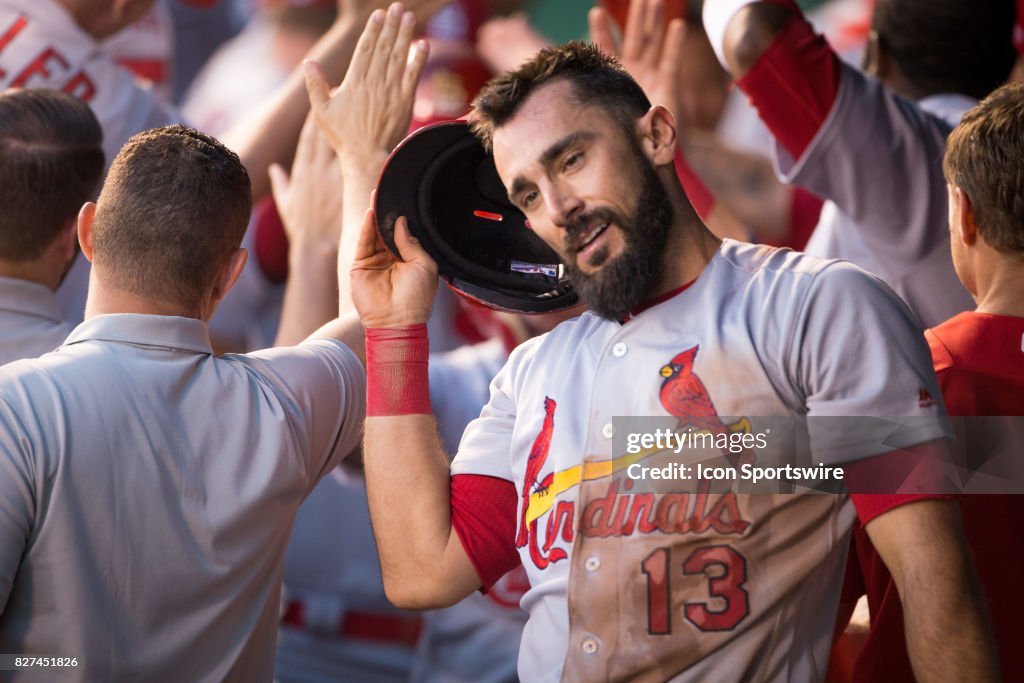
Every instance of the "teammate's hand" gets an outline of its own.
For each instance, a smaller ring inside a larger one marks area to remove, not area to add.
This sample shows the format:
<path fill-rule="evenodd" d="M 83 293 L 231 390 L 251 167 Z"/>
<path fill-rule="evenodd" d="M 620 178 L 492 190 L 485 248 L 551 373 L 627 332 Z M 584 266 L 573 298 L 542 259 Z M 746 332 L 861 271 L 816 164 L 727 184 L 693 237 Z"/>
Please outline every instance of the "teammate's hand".
<path fill-rule="evenodd" d="M 644 90 L 652 104 L 660 104 L 666 107 L 678 118 L 681 114 L 680 65 L 683 44 L 687 37 L 687 26 L 682 18 L 672 19 L 666 30 L 664 0 L 633 0 L 630 5 L 624 33 L 619 27 L 618 33 L 623 36 L 620 46 L 616 38 L 615 22 L 607 10 L 601 7 L 593 7 L 588 14 L 589 27 L 592 40 L 604 53 L 618 57 L 622 64 Z"/>
<path fill-rule="evenodd" d="M 428 54 L 428 46 L 424 39 L 413 44 L 416 16 L 397 1 L 387 11 L 377 10 L 372 13 L 358 42 L 349 68 L 341 85 L 332 92 L 317 64 L 310 62 L 305 63 L 306 82 L 312 109 L 319 126 L 337 153 L 343 166 L 362 166 L 381 163 L 407 132 L 411 117 L 416 87 Z"/>
<path fill-rule="evenodd" d="M 269 169 L 273 196 L 291 248 L 295 249 L 305 244 L 326 249 L 337 249 L 342 225 L 342 212 L 341 171 L 333 150 L 310 114 L 302 128 L 290 176 L 281 166 L 274 164 Z"/>
<path fill-rule="evenodd" d="M 436 264 L 409 231 L 406 219 L 400 216 L 395 227 L 395 241 L 403 261 L 394 258 L 380 239 L 376 229 L 373 209 L 366 211 L 361 229 L 357 250 L 351 271 L 352 298 L 365 328 L 383 328 L 425 323 L 429 317 L 437 285 L 438 271 Z"/>

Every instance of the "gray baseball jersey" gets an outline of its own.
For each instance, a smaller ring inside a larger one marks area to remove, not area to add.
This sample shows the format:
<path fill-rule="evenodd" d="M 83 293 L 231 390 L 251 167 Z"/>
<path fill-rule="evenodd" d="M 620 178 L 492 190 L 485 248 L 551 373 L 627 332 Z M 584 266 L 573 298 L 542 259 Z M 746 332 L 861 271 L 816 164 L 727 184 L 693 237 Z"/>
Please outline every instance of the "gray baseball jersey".
<path fill-rule="evenodd" d="M 940 405 L 920 401 L 921 389 L 939 395 L 922 332 L 908 309 L 884 283 L 849 264 L 726 240 L 691 287 L 619 324 L 587 313 L 518 348 L 492 385 L 490 403 L 466 431 L 451 473 L 502 477 L 524 493 L 516 513 L 522 542 L 517 545 L 532 586 L 521 604 L 530 612 L 519 657 L 520 678 L 530 681 L 581 680 L 810 681 L 824 678 L 853 511 L 846 495 L 766 495 L 649 493 L 638 495 L 610 475 L 630 456 L 613 452 L 614 416 L 680 416 L 674 397 L 701 404 L 707 421 L 736 415 L 726 428 L 757 430 L 758 416 L 878 415 L 921 416 L 928 424 L 914 438 L 924 442 L 945 434 Z M 811 430 L 813 454 L 824 462 L 839 463 L 879 453 L 880 434 Z"/>
<path fill-rule="evenodd" d="M 805 249 L 807 253 L 821 257 L 846 259 L 882 277 L 908 304 L 926 327 L 934 326 L 963 311 L 973 309 L 975 303 L 960 282 L 953 267 L 949 242 L 946 187 L 941 165 L 946 137 L 962 116 L 976 101 L 964 95 L 935 96 L 914 104 L 844 63 L 838 93 L 828 118 L 800 159 L 794 161 L 780 145 L 775 145 L 777 168 L 783 180 L 803 187 L 828 200 L 824 206 L 819 223 Z"/>
<path fill-rule="evenodd" d="M 34 358 L 59 347 L 71 330 L 71 326 L 62 321 L 55 294 L 44 285 L 20 279 L 0 277 L 0 365 L 24 358 Z"/>
<path fill-rule="evenodd" d="M 78 657 L 79 668 L 61 672 L 62 680 L 247 681 L 271 680 L 284 550 L 297 509 L 315 483 L 358 443 L 365 401 L 365 371 L 354 353 L 330 338 L 241 356 L 213 356 L 205 323 L 190 318 L 121 314 L 93 317 L 77 327 L 59 349 L 38 359 L 17 361 L 0 369 L 0 634 L 0 652 L 41 653 Z M 18 672 L 16 679 L 32 680 L 31 672 Z"/>

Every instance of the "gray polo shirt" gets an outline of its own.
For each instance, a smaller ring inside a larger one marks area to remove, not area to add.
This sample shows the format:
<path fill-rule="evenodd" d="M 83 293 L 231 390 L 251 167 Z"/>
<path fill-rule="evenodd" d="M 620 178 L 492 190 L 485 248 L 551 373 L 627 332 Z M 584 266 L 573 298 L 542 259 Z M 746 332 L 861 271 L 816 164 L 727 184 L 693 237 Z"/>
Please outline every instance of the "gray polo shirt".
<path fill-rule="evenodd" d="M 365 370 L 352 352 L 335 340 L 315 340 L 296 347 L 214 357 L 205 323 L 189 318 L 121 314 L 95 317 L 79 325 L 56 352 L 0 368 L 0 652 L 78 656 L 79 669 L 62 672 L 60 680 L 269 681 L 272 677 L 283 556 L 297 508 L 316 482 L 358 444 L 365 404 Z M 44 680 L 54 672 L 39 671 L 25 680 Z"/>
<path fill-rule="evenodd" d="M 54 292 L 44 285 L 17 278 L 0 277 L 0 365 L 24 358 L 33 358 L 54 350 L 65 340 L 73 327 L 61 319 L 60 309 Z"/>

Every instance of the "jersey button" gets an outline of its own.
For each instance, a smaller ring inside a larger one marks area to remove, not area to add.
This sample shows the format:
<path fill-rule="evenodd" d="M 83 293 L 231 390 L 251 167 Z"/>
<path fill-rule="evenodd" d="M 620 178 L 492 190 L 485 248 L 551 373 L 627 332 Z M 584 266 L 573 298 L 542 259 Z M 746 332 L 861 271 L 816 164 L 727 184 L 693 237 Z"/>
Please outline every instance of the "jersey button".
<path fill-rule="evenodd" d="M 614 427 L 612 423 L 606 423 L 602 428 L 602 434 L 604 438 L 609 439 L 613 438 L 614 432 Z"/>
<path fill-rule="evenodd" d="M 584 564 L 587 571 L 594 572 L 600 568 L 601 564 L 600 558 L 596 556 L 592 556 L 587 558 Z"/>
<path fill-rule="evenodd" d="M 595 639 L 589 638 L 585 638 L 582 642 L 581 647 L 584 653 L 589 654 L 595 654 L 598 650 L 598 644 Z"/>
<path fill-rule="evenodd" d="M 620 342 L 614 345 L 612 349 L 612 354 L 616 357 L 621 357 L 625 356 L 628 350 L 628 346 L 624 343 Z"/>

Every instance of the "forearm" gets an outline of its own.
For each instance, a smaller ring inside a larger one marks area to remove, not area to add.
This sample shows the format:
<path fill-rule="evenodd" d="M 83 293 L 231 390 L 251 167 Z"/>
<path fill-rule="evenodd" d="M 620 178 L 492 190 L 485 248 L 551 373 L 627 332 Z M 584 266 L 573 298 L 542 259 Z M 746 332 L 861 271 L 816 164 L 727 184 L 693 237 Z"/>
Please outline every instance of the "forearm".
<path fill-rule="evenodd" d="M 721 204 L 742 224 L 748 226 L 761 236 L 776 240 L 785 238 L 790 229 L 791 188 L 778 181 L 769 159 L 728 149 L 712 134 L 690 130 L 681 136 L 680 145 L 688 162 L 714 196 L 717 205 Z"/>
<path fill-rule="evenodd" d="M 906 587 L 900 592 L 904 607 L 905 635 L 909 655 L 916 679 L 922 683 L 937 681 L 962 681 L 983 682 L 1000 680 L 999 665 L 984 598 L 969 556 L 965 555 L 945 572 L 934 572 L 932 577 L 914 576 L 924 572 L 926 568 L 912 565 L 906 572 L 905 582 L 928 581 L 927 591 Z"/>
<path fill-rule="evenodd" d="M 367 330 L 367 415 L 363 453 L 370 513 L 379 553 L 386 594 L 394 604 L 412 609 L 451 605 L 479 586 L 480 581 L 454 531 L 451 516 L 451 495 L 448 459 L 440 440 L 430 404 L 428 364 L 429 349 L 424 323 Z"/>
<path fill-rule="evenodd" d="M 224 134 L 223 142 L 238 154 L 250 175 L 254 200 L 261 198 L 270 191 L 267 169 L 273 162 L 286 167 L 290 165 L 300 130 L 310 106 L 302 71 L 297 69 L 278 90 L 274 96 L 249 116 Z M 307 54 L 307 58 L 318 62 L 330 83 L 338 83 L 344 77 L 361 30 L 361 21 L 343 17 L 338 20 Z"/>
<path fill-rule="evenodd" d="M 450 482 L 448 461 L 438 437 L 436 423 L 432 415 L 408 415 L 366 418 L 364 456 L 370 514 L 379 553 L 386 594 L 393 603 L 409 608 L 424 608 L 444 606 L 464 597 L 473 587 L 464 588 L 445 571 L 461 548 L 452 528 L 450 508 Z"/>
<path fill-rule="evenodd" d="M 892 576 L 903 605 L 907 650 L 916 678 L 923 683 L 938 681 L 999 681 L 999 666 L 982 590 L 975 571 L 964 533 L 959 504 L 955 500 L 935 498 L 917 500 L 892 508 L 865 522 L 865 530 Z M 863 501 L 859 505 L 854 497 L 861 519 L 870 514 Z"/>
<path fill-rule="evenodd" d="M 338 316 L 338 279 L 337 270 L 338 246 L 336 242 L 321 242 L 314 240 L 303 240 L 289 245 L 289 276 L 286 286 L 275 346 L 289 346 L 299 343 L 319 328 Z"/>

